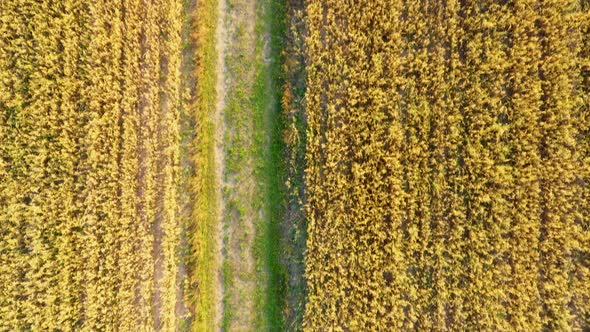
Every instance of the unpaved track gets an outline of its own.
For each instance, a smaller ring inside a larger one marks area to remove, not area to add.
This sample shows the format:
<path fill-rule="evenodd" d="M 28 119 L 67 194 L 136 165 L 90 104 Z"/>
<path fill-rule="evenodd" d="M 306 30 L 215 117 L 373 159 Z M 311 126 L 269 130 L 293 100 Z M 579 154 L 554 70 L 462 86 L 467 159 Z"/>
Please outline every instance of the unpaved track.
<path fill-rule="evenodd" d="M 255 329 L 256 311 L 256 289 L 259 282 L 253 252 L 255 237 L 255 220 L 262 218 L 256 204 L 259 188 L 254 176 L 255 158 L 253 151 L 255 129 L 252 115 L 255 111 L 250 100 L 255 77 L 256 45 L 257 0 L 234 0 L 229 7 L 227 0 L 218 0 L 217 46 L 218 57 L 217 70 L 216 145 L 215 149 L 217 168 L 219 209 L 218 241 L 221 245 L 218 252 L 219 280 L 216 323 L 219 329 L 234 331 L 251 331 Z"/>
<path fill-rule="evenodd" d="M 225 293 L 223 267 L 225 259 L 224 250 L 224 240 L 226 236 L 224 224 L 225 210 L 225 204 L 223 195 L 223 191 L 225 187 L 224 170 L 224 139 L 225 133 L 224 114 L 226 91 L 226 70 L 225 59 L 227 39 L 227 33 L 225 23 L 226 0 L 218 0 L 218 19 L 216 33 L 217 61 L 216 73 L 217 77 L 217 83 L 216 87 L 217 97 L 215 116 L 216 129 L 215 138 L 215 156 L 217 187 L 217 204 L 218 210 L 217 215 L 219 219 L 217 225 L 217 243 L 216 258 L 218 274 L 218 284 L 216 288 L 216 295 L 215 324 L 220 331 L 224 312 L 223 300 Z"/>

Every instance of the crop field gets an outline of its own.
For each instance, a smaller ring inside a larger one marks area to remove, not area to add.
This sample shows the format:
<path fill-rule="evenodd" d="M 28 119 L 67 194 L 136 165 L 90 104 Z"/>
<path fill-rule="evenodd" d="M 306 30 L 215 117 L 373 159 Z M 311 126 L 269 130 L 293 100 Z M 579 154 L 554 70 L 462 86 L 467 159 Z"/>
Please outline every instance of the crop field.
<path fill-rule="evenodd" d="M 306 269 L 309 291 L 304 323 L 307 330 L 353 330 L 578 331 L 590 329 L 590 271 L 589 168 L 589 114 L 588 2 L 564 1 L 408 1 L 313 1 L 308 1 L 308 50 L 306 112 L 308 124 L 306 169 L 308 233 Z"/>
<path fill-rule="evenodd" d="M 176 214 L 179 135 L 177 124 L 180 104 L 180 4 L 174 1 L 143 2 L 137 1 L 12 1 L 2 1 L 0 12 L 0 117 L 1 164 L 0 171 L 1 233 L 0 330 L 133 330 L 156 325 L 168 331 L 173 326 L 177 296 L 178 271 L 176 245 L 180 233 Z"/>
<path fill-rule="evenodd" d="M 590 0 L 569 0 L 0 0 L 0 331 L 590 331 Z"/>

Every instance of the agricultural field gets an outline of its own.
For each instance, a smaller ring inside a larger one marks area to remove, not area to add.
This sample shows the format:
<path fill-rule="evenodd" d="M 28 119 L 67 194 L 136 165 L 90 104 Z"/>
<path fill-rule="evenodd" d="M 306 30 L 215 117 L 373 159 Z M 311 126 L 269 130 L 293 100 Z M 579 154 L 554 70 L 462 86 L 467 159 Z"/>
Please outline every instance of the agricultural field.
<path fill-rule="evenodd" d="M 0 331 L 589 331 L 590 321 L 590 0 L 357 0 L 0 0 Z"/>
<path fill-rule="evenodd" d="M 304 322 L 305 330 L 321 330 L 582 331 L 590 329 L 590 252 L 589 177 L 589 75 L 588 30 L 590 2 L 584 1 L 355 1 L 308 1 L 307 74 L 306 113 L 308 126 L 306 154 L 307 222 L 306 276 L 309 289 Z"/>
<path fill-rule="evenodd" d="M 19 1 L 2 1 L 0 11 L 0 97 L 1 117 L 0 220 L 1 233 L 0 330 L 131 330 L 158 325 L 164 330 L 174 330 L 177 315 L 184 311 L 178 248 L 181 227 L 178 216 L 179 160 L 179 113 L 183 103 L 180 79 L 182 8 L 176 1 L 143 2 L 139 1 Z"/>

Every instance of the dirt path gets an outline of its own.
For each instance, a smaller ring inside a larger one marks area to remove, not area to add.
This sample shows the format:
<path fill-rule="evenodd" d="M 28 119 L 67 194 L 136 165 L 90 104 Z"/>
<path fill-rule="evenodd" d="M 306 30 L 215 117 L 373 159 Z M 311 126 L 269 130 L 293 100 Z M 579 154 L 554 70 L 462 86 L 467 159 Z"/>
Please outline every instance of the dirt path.
<path fill-rule="evenodd" d="M 261 22 L 267 3 L 260 0 L 217 0 L 210 9 L 216 8 L 216 26 L 214 34 L 216 62 L 211 69 L 214 73 L 216 95 L 214 112 L 202 121 L 213 120 L 213 152 L 209 160 L 213 159 L 214 171 L 214 188 L 211 196 L 214 200 L 210 206 L 215 205 L 213 229 L 214 254 L 211 258 L 216 272 L 208 292 L 212 307 L 208 316 L 216 330 L 229 331 L 246 331 L 269 330 L 279 315 L 269 312 L 269 307 L 280 302 L 269 300 L 271 285 L 278 284 L 269 257 L 274 257 L 279 240 L 268 236 L 274 214 L 269 205 L 280 205 L 280 199 L 269 201 L 269 186 L 281 186 L 275 183 L 270 184 L 267 174 L 270 162 L 276 166 L 276 161 L 270 157 L 271 143 L 275 113 L 272 78 L 270 70 L 271 57 L 269 35 L 265 33 L 267 26 Z"/>
<path fill-rule="evenodd" d="M 257 201 L 259 191 L 254 174 L 256 161 L 254 151 L 260 147 L 256 146 L 254 118 L 255 108 L 251 101 L 255 76 L 256 48 L 256 18 L 257 0 L 234 0 L 229 7 L 225 0 L 219 0 L 218 13 L 217 40 L 218 61 L 217 74 L 217 87 L 218 99 L 216 115 L 216 144 L 217 177 L 219 180 L 219 225 L 218 242 L 224 244 L 219 255 L 219 272 L 220 286 L 218 290 L 218 327 L 223 330 L 240 331 L 248 331 L 255 330 L 256 310 L 256 290 L 261 281 L 258 277 L 253 250 L 256 236 L 256 220 L 262 219 Z"/>
<path fill-rule="evenodd" d="M 216 33 L 217 57 L 217 65 L 216 69 L 217 79 L 217 84 L 216 88 L 217 96 L 215 115 L 216 130 L 215 137 L 215 156 L 217 187 L 217 204 L 218 210 L 217 215 L 219 219 L 217 226 L 217 242 L 216 259 L 218 270 L 218 283 L 216 289 L 216 297 L 215 322 L 217 329 L 221 329 L 224 312 L 224 304 L 225 288 L 223 268 L 225 260 L 224 247 L 224 241 L 226 237 L 224 224 L 225 210 L 225 205 L 223 192 L 226 185 L 224 175 L 224 165 L 225 161 L 224 144 L 225 129 L 224 118 L 224 114 L 226 91 L 226 70 L 225 59 L 227 39 L 227 33 L 225 24 L 226 0 L 218 0 L 218 19 Z"/>

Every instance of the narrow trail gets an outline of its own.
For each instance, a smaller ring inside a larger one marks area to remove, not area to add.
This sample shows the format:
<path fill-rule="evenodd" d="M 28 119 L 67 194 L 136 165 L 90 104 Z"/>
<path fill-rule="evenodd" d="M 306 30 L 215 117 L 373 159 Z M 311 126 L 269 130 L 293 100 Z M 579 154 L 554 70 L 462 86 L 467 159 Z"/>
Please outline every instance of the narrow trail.
<path fill-rule="evenodd" d="M 217 182 L 217 206 L 218 210 L 217 214 L 218 218 L 217 229 L 217 244 L 216 257 L 218 276 L 217 275 L 218 284 L 216 288 L 216 294 L 215 325 L 218 330 L 221 329 L 224 312 L 224 302 L 225 290 L 223 266 L 225 261 L 224 244 L 226 234 L 224 224 L 225 211 L 224 190 L 226 185 L 224 176 L 225 164 L 224 141 L 225 131 L 224 114 L 226 91 L 226 67 L 225 60 L 226 54 L 227 34 L 225 22 L 226 0 L 218 0 L 218 8 L 216 36 L 217 54 L 217 64 L 216 68 L 217 82 L 216 88 L 217 96 L 215 115 L 215 122 L 216 126 L 215 137 L 215 169 Z"/>
<path fill-rule="evenodd" d="M 220 30 L 225 29 L 225 44 L 226 81 L 225 135 L 227 186 L 225 191 L 226 209 L 224 216 L 224 224 L 227 232 L 225 245 L 226 261 L 225 265 L 226 277 L 225 284 L 227 288 L 225 296 L 223 329 L 234 331 L 247 331 L 256 330 L 258 286 L 265 284 L 257 271 L 254 249 L 256 239 L 257 225 L 265 220 L 261 215 L 260 204 L 260 187 L 255 175 L 256 163 L 256 151 L 265 148 L 258 145 L 255 121 L 259 110 L 253 102 L 257 55 L 256 50 L 257 0 L 234 0 L 231 7 L 225 8 L 223 14 L 225 18 Z"/>
<path fill-rule="evenodd" d="M 219 285 L 216 289 L 216 325 L 220 330 L 249 331 L 255 329 L 257 314 L 257 287 L 262 283 L 257 272 L 254 251 L 257 221 L 263 220 L 258 199 L 260 195 L 260 188 L 255 177 L 256 159 L 255 151 L 265 148 L 258 145 L 255 136 L 259 134 L 254 123 L 256 107 L 252 102 L 256 72 L 257 0 L 233 0 L 230 6 L 227 0 L 218 0 L 216 39 L 217 51 L 217 102 L 215 116 L 215 153 L 218 203 L 218 245 L 217 262 L 219 277 Z"/>
<path fill-rule="evenodd" d="M 267 201 L 271 193 L 278 197 L 279 192 L 269 191 L 271 186 L 281 186 L 270 179 L 279 180 L 279 175 L 269 171 L 271 163 L 276 165 L 277 160 L 273 159 L 272 145 L 276 116 L 274 88 L 270 64 L 276 55 L 271 53 L 269 28 L 265 11 L 270 10 L 267 2 L 258 0 L 217 0 L 216 28 L 215 32 L 216 56 L 215 74 L 216 78 L 216 102 L 213 116 L 214 128 L 215 201 L 217 222 L 215 226 L 216 238 L 215 266 L 217 272 L 214 290 L 214 326 L 220 331 L 242 331 L 267 330 L 277 326 L 272 321 L 280 320 L 280 309 L 269 309 L 269 306 L 280 306 L 280 300 L 273 300 L 277 282 L 276 271 L 272 270 L 278 263 L 274 253 L 279 241 L 269 236 L 276 213 L 270 206 L 280 204 L 280 198 L 273 202 Z"/>

